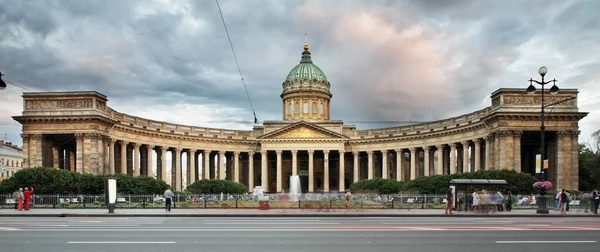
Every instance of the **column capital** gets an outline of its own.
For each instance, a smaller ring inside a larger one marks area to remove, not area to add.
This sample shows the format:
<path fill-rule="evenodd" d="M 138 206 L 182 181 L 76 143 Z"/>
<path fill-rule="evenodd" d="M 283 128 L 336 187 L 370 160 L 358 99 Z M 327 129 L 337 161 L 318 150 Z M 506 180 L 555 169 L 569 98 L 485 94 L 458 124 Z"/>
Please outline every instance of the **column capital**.
<path fill-rule="evenodd" d="M 240 151 L 234 151 L 233 154 L 237 156 L 238 155 L 240 154 Z"/>
<path fill-rule="evenodd" d="M 291 151 L 292 154 L 297 154 L 298 152 L 298 150 L 294 149 L 292 150 Z"/>
<path fill-rule="evenodd" d="M 444 148 L 445 144 L 438 144 L 440 145 L 435 145 L 436 148 L 442 150 Z"/>
<path fill-rule="evenodd" d="M 426 145 L 424 146 L 422 146 L 422 148 L 424 151 L 428 151 L 430 148 L 430 146 Z"/>
<path fill-rule="evenodd" d="M 323 150 L 323 153 L 328 155 L 330 151 L 331 150 Z"/>
<path fill-rule="evenodd" d="M 129 143 L 129 142 L 122 140 L 118 140 L 116 141 L 120 143 L 118 144 L 124 145 L 128 145 Z"/>
<path fill-rule="evenodd" d="M 94 133 L 87 133 L 89 134 L 84 134 L 84 137 L 89 139 L 96 140 L 98 139 L 99 135 L 100 134 Z"/>
<path fill-rule="evenodd" d="M 453 143 L 455 142 L 448 144 L 451 148 L 456 148 L 457 143 Z"/>
<path fill-rule="evenodd" d="M 169 147 L 163 146 L 157 146 L 161 151 L 166 152 L 167 151 Z"/>
<path fill-rule="evenodd" d="M 521 130 L 514 130 L 513 133 L 514 136 L 518 138 L 519 138 L 523 135 L 523 131 Z"/>
<path fill-rule="evenodd" d="M 263 155 L 267 154 L 268 151 L 266 150 L 260 150 L 260 153 Z"/>
<path fill-rule="evenodd" d="M 314 154 L 314 150 L 307 150 L 309 154 L 312 154 L 310 155 Z"/>
<path fill-rule="evenodd" d="M 578 138 L 579 134 L 580 136 L 581 131 L 577 130 L 575 131 L 571 131 L 570 134 L 571 132 L 571 137 L 574 138 Z"/>
<path fill-rule="evenodd" d="M 369 155 L 372 155 L 373 153 L 373 151 L 372 150 L 368 150 L 365 152 Z"/>
<path fill-rule="evenodd" d="M 472 140 L 473 141 L 475 146 L 477 146 L 481 145 L 481 138 L 477 138 Z"/>
<path fill-rule="evenodd" d="M 182 149 L 177 147 L 172 147 L 172 151 L 175 151 L 176 153 L 180 153 Z"/>
<path fill-rule="evenodd" d="M 134 148 L 138 148 L 142 145 L 139 143 L 135 142 L 133 143 L 132 143 L 134 147 Z"/>
<path fill-rule="evenodd" d="M 471 140 L 467 140 L 465 141 L 461 141 L 461 145 L 466 146 L 468 147 L 469 145 L 469 141 Z"/>
<path fill-rule="evenodd" d="M 565 131 L 557 131 L 557 133 L 556 133 L 558 137 L 562 137 L 569 136 L 570 134 L 569 132 Z"/>
<path fill-rule="evenodd" d="M 277 155 L 281 155 L 283 151 L 281 150 L 275 150 L 275 151 Z"/>
<path fill-rule="evenodd" d="M 403 152 L 402 149 L 395 149 L 394 151 L 397 153 L 402 153 Z"/>
<path fill-rule="evenodd" d="M 354 156 L 359 155 L 360 151 L 352 151 L 353 155 L 356 155 Z"/>
<path fill-rule="evenodd" d="M 218 151 L 219 155 L 224 155 L 226 152 L 227 151 L 221 150 Z"/>
<path fill-rule="evenodd" d="M 255 151 L 249 151 L 248 154 L 250 158 L 253 158 L 253 156 L 255 153 Z"/>
<path fill-rule="evenodd" d="M 416 151 L 416 147 L 410 147 L 408 148 L 410 152 L 415 152 Z"/>
<path fill-rule="evenodd" d="M 147 145 L 147 148 L 149 149 L 153 149 L 157 146 L 153 145 Z"/>
<path fill-rule="evenodd" d="M 79 141 L 83 140 L 84 136 L 84 134 L 82 133 L 75 133 L 74 135 L 77 141 Z M 39 139 L 37 138 L 42 135 L 39 134 L 37 134 L 33 135 L 34 140 L 35 139 Z"/>
<path fill-rule="evenodd" d="M 21 137 L 25 140 L 29 139 L 31 135 L 29 134 L 21 134 Z"/>
<path fill-rule="evenodd" d="M 341 149 L 342 150 L 338 150 L 339 154 L 345 154 L 345 150 Z"/>

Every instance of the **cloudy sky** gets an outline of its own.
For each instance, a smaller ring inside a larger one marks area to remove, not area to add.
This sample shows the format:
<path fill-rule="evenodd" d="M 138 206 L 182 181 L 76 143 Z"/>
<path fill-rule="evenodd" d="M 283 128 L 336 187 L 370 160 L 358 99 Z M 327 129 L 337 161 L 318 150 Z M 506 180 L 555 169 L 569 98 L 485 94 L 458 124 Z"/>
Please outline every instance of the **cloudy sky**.
<path fill-rule="evenodd" d="M 592 132 L 600 129 L 600 20 L 597 16 L 600 1 L 529 0 L 525 1 L 437 0 L 425 1 L 219 0 L 259 121 L 281 119 L 281 85 L 290 69 L 299 62 L 306 30 L 314 61 L 326 74 L 332 86 L 332 119 L 339 119 L 362 128 L 385 127 L 406 123 L 436 120 L 468 113 L 490 105 L 489 95 L 501 87 L 526 88 L 530 77 L 539 79 L 537 69 L 544 64 L 549 70 L 548 77 L 558 79 L 559 88 L 579 88 L 579 109 L 590 113 L 581 123 L 580 141 L 587 142 Z M 147 118 L 177 123 L 236 129 L 252 129 L 253 116 L 214 0 L 97 0 L 36 0 L 28 1 L 0 0 L 0 69 L 6 79 L 23 87 L 10 86 L 0 92 L 0 138 L 21 144 L 19 124 L 10 117 L 22 113 L 22 91 L 73 91 L 94 90 L 109 96 L 109 106 L 118 111 Z"/>

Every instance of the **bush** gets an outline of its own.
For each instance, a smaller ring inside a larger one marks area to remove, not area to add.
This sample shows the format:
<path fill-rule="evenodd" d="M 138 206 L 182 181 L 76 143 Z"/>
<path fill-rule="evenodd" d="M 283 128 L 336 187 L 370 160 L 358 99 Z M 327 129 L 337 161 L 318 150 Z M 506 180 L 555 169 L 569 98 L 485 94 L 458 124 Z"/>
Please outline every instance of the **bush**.
<path fill-rule="evenodd" d="M 388 194 L 392 194 L 400 192 L 404 188 L 404 184 L 405 183 L 391 179 L 374 178 L 376 179 L 365 180 L 361 180 L 355 183 L 350 186 L 350 190 L 355 193 L 371 193 Z"/>
<path fill-rule="evenodd" d="M 18 188 L 33 187 L 36 194 L 84 194 L 95 195 L 104 193 L 104 182 L 107 176 L 101 175 L 84 174 L 51 168 L 38 167 L 36 168 L 28 168 L 20 170 L 14 174 L 14 176 L 1 182 L 0 185 L 0 193 L 12 193 Z M 117 189 L 119 193 L 128 194 L 161 194 L 169 186 L 163 181 L 146 176 L 132 177 L 120 174 L 111 175 L 117 179 Z"/>
<path fill-rule="evenodd" d="M 531 186 L 538 180 L 535 177 L 529 174 L 519 173 L 513 170 L 487 170 L 470 173 L 466 173 L 447 175 L 437 175 L 418 178 L 409 182 L 407 188 L 410 190 L 415 190 L 420 193 L 429 194 L 442 194 L 446 192 L 451 179 L 503 179 L 507 181 L 507 185 L 487 186 L 478 185 L 474 186 L 469 186 L 468 190 L 475 189 L 497 190 L 510 191 L 514 194 L 528 194 L 533 193 L 537 190 Z"/>
<path fill-rule="evenodd" d="M 221 193 L 238 194 L 242 194 L 248 192 L 248 188 L 242 184 L 230 181 L 222 180 L 201 180 L 195 182 L 187 187 L 185 191 L 196 194 L 203 194 L 201 193 L 210 194 Z"/>

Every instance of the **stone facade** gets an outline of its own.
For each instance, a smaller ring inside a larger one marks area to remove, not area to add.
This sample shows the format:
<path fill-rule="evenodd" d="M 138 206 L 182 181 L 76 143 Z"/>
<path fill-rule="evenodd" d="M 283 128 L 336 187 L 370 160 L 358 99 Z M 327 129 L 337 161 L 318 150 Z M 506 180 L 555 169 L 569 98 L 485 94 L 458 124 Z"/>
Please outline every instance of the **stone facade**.
<path fill-rule="evenodd" d="M 352 183 L 362 179 L 381 177 L 407 181 L 423 176 L 483 170 L 506 169 L 535 174 L 535 154 L 539 153 L 540 104 L 535 95 L 527 95 L 524 89 L 500 89 L 493 93 L 491 106 L 472 113 L 443 120 L 407 126 L 360 130 L 336 120 L 294 120 L 270 121 L 246 131 L 209 128 L 155 121 L 117 112 L 107 106 L 107 97 L 96 92 L 61 92 L 23 93 L 25 108 L 23 115 L 13 117 L 23 125 L 23 167 L 47 166 L 84 173 L 103 174 L 123 173 L 133 176 L 148 175 L 164 180 L 178 190 L 199 179 L 226 179 L 242 183 L 252 188 L 260 185 L 269 192 L 281 192 L 289 187 L 289 175 L 300 175 L 303 191 L 344 191 Z M 546 150 L 549 162 L 548 179 L 556 184 L 558 188 L 578 189 L 578 123 L 587 113 L 579 112 L 575 99 L 558 105 L 546 114 Z M 558 101 L 577 95 L 577 90 L 566 89 L 551 98 Z M 167 174 L 166 152 L 173 154 L 171 174 Z M 188 154 L 187 172 L 182 172 L 181 154 Z"/>

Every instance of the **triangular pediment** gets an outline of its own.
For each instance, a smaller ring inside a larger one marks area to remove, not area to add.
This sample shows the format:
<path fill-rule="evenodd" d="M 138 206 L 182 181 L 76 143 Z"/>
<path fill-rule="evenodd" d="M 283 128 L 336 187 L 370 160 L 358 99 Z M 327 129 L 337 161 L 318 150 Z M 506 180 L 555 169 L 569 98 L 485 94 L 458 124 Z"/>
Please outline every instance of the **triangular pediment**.
<path fill-rule="evenodd" d="M 259 137 L 261 139 L 342 139 L 346 137 L 336 132 L 302 121 L 282 128 Z"/>

